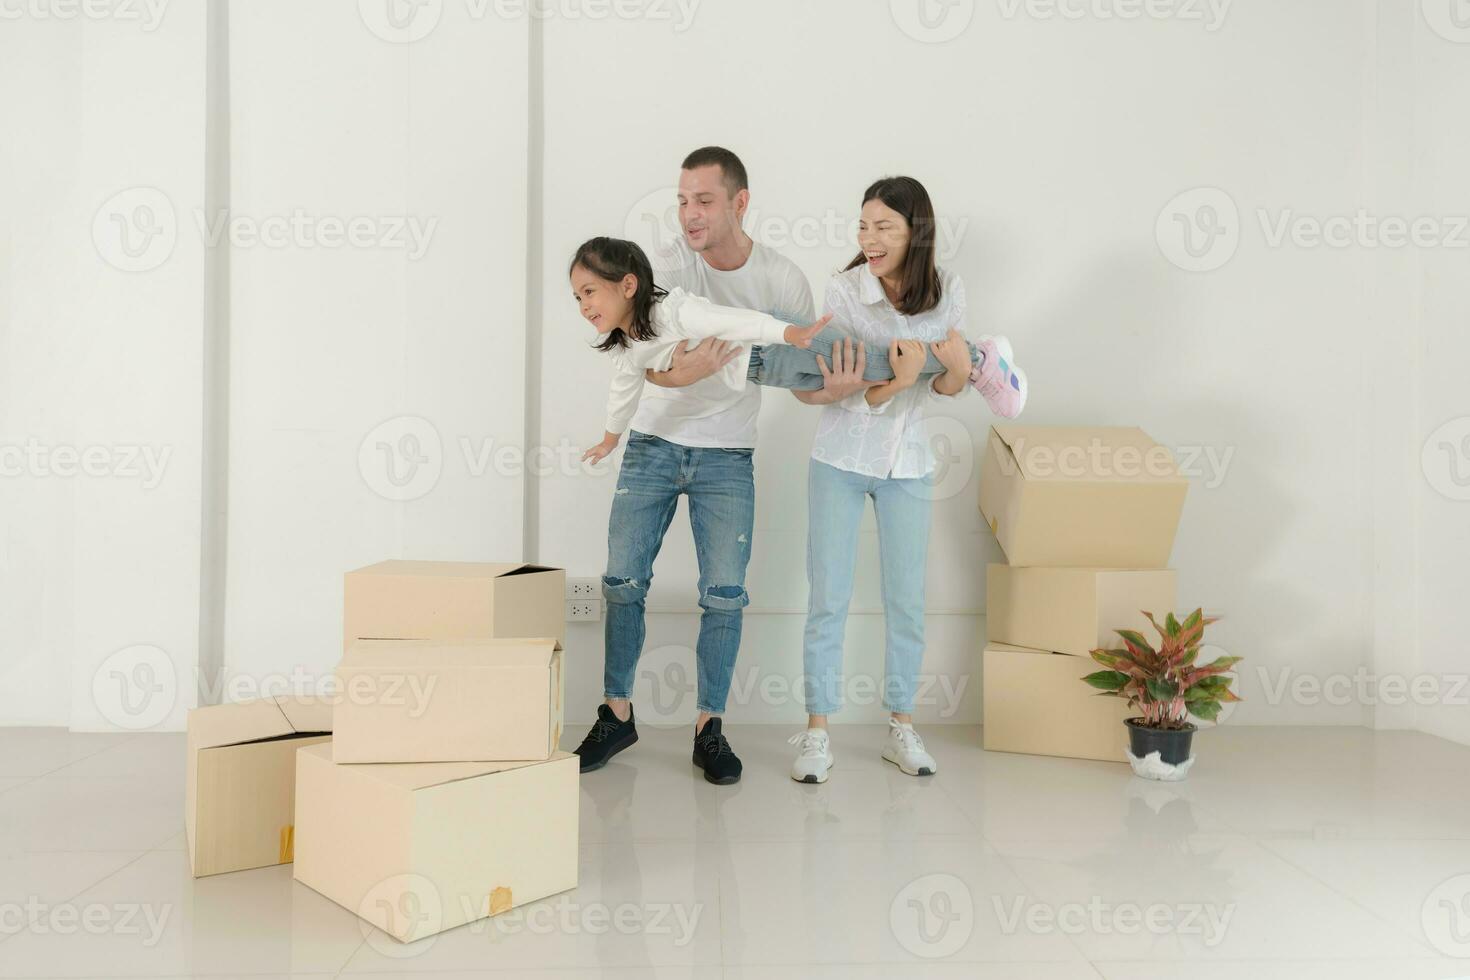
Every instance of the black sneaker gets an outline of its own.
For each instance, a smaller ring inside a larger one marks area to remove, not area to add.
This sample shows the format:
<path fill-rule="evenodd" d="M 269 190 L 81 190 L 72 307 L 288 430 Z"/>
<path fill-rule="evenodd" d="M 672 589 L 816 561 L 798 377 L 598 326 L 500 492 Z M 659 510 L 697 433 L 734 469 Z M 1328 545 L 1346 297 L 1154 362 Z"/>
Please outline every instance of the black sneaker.
<path fill-rule="evenodd" d="M 580 758 L 580 772 L 584 773 L 602 768 L 614 755 L 635 743 L 638 737 L 631 706 L 628 721 L 620 721 L 609 706 L 604 703 L 598 707 L 598 719 L 575 752 Z"/>
<path fill-rule="evenodd" d="M 692 761 L 704 771 L 706 781 L 716 784 L 725 785 L 738 782 L 741 777 L 742 764 L 721 732 L 721 718 L 712 716 L 695 736 Z"/>

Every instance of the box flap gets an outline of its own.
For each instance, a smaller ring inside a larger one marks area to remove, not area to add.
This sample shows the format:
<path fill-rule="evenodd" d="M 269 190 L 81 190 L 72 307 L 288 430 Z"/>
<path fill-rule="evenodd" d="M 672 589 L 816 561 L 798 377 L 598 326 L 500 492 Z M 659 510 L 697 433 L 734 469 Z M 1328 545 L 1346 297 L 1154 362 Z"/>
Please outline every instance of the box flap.
<path fill-rule="evenodd" d="M 548 759 L 529 761 L 469 762 L 402 763 L 342 763 L 354 773 L 380 780 L 400 788 L 411 791 L 524 767 L 549 763 L 571 758 L 573 753 L 558 751 Z M 299 750 L 319 757 L 332 765 L 332 743 L 322 743 Z"/>
<path fill-rule="evenodd" d="M 539 571 L 552 570 L 538 566 L 530 566 L 523 563 L 483 562 L 456 562 L 394 559 L 384 561 L 348 572 L 347 575 L 411 575 L 431 577 L 468 578 L 492 578 L 528 571 Z"/>
<path fill-rule="evenodd" d="M 434 640 L 430 639 L 359 639 L 344 654 L 341 666 L 348 669 L 398 667 L 472 667 L 495 668 L 502 667 L 547 666 L 559 645 L 555 638 L 509 638 L 499 639 Z"/>
<path fill-rule="evenodd" d="M 992 427 L 1009 450 L 1022 474 L 1029 480 L 1081 482 L 1108 482 L 1181 483 L 1187 480 L 1180 474 L 1170 451 L 1136 427 L 1037 426 L 1000 423 Z"/>
<path fill-rule="evenodd" d="M 321 697 L 309 695 L 282 695 L 276 697 L 277 704 L 296 734 L 332 732 L 332 701 Z"/>
<path fill-rule="evenodd" d="M 195 708 L 189 711 L 187 720 L 188 742 L 191 748 L 199 749 L 239 744 L 292 735 L 296 731 L 274 698 Z"/>

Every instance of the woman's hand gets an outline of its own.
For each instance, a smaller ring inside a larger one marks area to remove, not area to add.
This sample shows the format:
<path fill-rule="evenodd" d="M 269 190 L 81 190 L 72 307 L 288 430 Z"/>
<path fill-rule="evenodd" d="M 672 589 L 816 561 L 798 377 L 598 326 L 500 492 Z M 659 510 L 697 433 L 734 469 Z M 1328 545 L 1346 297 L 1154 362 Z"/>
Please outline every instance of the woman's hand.
<path fill-rule="evenodd" d="M 832 318 L 832 314 L 826 314 L 814 323 L 806 326 L 788 325 L 784 332 L 784 341 L 789 345 L 804 349 L 810 346 L 811 341 Z"/>
<path fill-rule="evenodd" d="M 897 339 L 890 343 L 889 353 L 890 363 L 895 375 L 895 385 L 905 388 L 911 387 L 917 380 L 927 357 L 923 341 L 910 339 Z"/>
<path fill-rule="evenodd" d="M 606 433 L 604 439 L 584 452 L 581 458 L 582 461 L 589 461 L 595 465 L 614 451 L 620 440 L 620 434 Z"/>
<path fill-rule="evenodd" d="M 972 369 L 971 355 L 964 336 L 956 329 L 951 328 L 945 340 L 932 344 L 932 349 L 936 357 L 944 366 L 949 374 L 962 376 L 967 379 Z"/>

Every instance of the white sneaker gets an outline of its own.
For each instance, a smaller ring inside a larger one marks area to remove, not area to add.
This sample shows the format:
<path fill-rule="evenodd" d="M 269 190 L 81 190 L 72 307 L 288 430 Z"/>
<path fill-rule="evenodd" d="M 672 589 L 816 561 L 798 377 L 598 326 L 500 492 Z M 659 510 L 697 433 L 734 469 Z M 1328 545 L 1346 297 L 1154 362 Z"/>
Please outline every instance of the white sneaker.
<path fill-rule="evenodd" d="M 799 733 L 788 739 L 788 743 L 799 745 L 798 754 L 792 766 L 791 775 L 792 779 L 804 783 L 823 783 L 827 781 L 829 772 L 834 763 L 834 758 L 830 750 L 829 735 L 826 730 L 812 728 Z"/>
<path fill-rule="evenodd" d="M 905 774 L 919 776 L 937 773 L 937 763 L 924 747 L 923 741 L 910 724 L 903 724 L 890 717 L 887 741 L 881 758 L 898 766 Z"/>

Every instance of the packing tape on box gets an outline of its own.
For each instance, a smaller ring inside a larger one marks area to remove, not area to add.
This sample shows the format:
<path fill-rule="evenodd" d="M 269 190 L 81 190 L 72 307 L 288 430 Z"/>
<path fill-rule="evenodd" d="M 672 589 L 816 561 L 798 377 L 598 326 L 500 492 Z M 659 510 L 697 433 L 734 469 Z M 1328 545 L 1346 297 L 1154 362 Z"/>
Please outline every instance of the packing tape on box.
<path fill-rule="evenodd" d="M 488 898 L 488 914 L 493 916 L 509 910 L 512 906 L 513 902 L 511 889 L 503 886 L 494 888 Z"/>
<path fill-rule="evenodd" d="M 279 840 L 279 854 L 278 863 L 292 863 L 294 859 L 294 825 L 287 825 L 280 829 Z"/>

